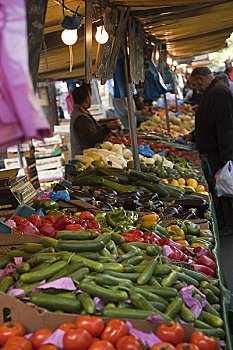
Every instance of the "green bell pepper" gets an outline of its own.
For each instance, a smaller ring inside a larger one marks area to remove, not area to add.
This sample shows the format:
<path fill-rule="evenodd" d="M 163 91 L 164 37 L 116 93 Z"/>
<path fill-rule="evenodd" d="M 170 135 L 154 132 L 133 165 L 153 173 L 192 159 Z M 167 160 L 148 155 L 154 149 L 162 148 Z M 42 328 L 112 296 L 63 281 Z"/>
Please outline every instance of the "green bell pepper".
<path fill-rule="evenodd" d="M 114 227 L 118 226 L 119 223 L 126 220 L 126 213 L 123 207 L 121 207 L 116 210 L 112 211 L 108 213 L 107 214 L 107 222 L 110 226 L 114 228 Z"/>
<path fill-rule="evenodd" d="M 200 231 L 200 226 L 188 220 L 186 220 L 185 219 L 184 224 L 186 227 L 186 233 L 189 235 L 199 235 Z"/>
<path fill-rule="evenodd" d="M 59 204 L 53 200 L 48 199 L 44 199 L 39 202 L 39 208 L 43 209 L 41 210 L 43 211 L 47 211 L 53 209 L 59 209 Z"/>

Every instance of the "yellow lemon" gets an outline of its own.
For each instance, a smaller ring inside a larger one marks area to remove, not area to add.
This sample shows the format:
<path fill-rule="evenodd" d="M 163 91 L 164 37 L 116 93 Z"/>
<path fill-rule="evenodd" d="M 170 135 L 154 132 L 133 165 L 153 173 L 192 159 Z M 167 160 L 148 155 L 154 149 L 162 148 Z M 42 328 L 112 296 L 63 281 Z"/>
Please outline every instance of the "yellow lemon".
<path fill-rule="evenodd" d="M 177 180 L 173 179 L 171 182 L 171 185 L 178 186 L 179 186 L 179 182 Z"/>
<path fill-rule="evenodd" d="M 195 179 L 191 178 L 187 180 L 187 185 L 192 187 L 195 188 L 198 186 L 198 183 Z"/>
<path fill-rule="evenodd" d="M 167 179 L 163 179 L 161 180 L 168 184 L 169 183 Z"/>
<path fill-rule="evenodd" d="M 184 186 L 186 182 L 185 179 L 181 178 L 180 179 L 179 177 L 178 182 L 180 186 Z"/>
<path fill-rule="evenodd" d="M 195 191 L 201 193 L 199 192 L 204 192 L 205 191 L 205 187 L 202 185 L 198 185 L 195 189 Z"/>

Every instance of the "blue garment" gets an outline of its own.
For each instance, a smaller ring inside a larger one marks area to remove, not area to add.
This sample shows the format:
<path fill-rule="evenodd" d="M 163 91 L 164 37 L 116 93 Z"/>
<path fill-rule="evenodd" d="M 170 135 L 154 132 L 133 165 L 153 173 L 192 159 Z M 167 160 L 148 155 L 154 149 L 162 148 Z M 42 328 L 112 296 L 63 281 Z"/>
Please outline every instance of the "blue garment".
<path fill-rule="evenodd" d="M 144 92 L 140 92 L 139 94 L 145 99 L 152 99 L 150 100 L 157 99 L 161 95 L 166 93 L 167 91 L 166 87 L 160 74 L 158 69 L 153 61 L 151 60 L 147 77 L 145 85 L 145 89 Z"/>
<path fill-rule="evenodd" d="M 76 86 L 76 83 L 73 78 L 71 78 L 67 80 L 68 90 L 70 91 L 71 95 Z"/>

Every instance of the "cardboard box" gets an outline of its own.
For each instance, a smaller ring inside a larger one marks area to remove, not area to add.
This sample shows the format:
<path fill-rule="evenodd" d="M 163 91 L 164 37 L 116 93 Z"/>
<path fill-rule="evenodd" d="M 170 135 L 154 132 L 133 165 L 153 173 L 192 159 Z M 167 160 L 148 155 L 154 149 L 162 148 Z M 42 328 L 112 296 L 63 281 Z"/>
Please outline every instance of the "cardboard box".
<path fill-rule="evenodd" d="M 4 322 L 5 320 L 3 316 L 5 308 L 10 310 L 10 316 L 12 320 L 16 320 L 22 322 L 26 329 L 27 333 L 34 332 L 41 328 L 49 328 L 54 330 L 58 327 L 63 323 L 68 322 L 74 322 L 78 316 L 77 314 L 62 314 L 50 312 L 44 309 L 29 303 L 24 303 L 21 301 L 4 293 L 0 292 L 0 324 Z M 148 321 L 131 319 L 122 319 L 131 322 L 134 327 L 140 330 L 148 333 L 155 332 L 156 328 L 158 327 L 159 323 L 153 323 Z M 191 333 L 195 331 L 194 327 L 190 325 L 185 324 L 181 326 L 183 326 L 185 330 L 185 341 L 188 341 Z M 106 324 L 110 319 L 110 318 L 102 317 Z"/>
<path fill-rule="evenodd" d="M 0 237 L 0 255 L 4 255 L 8 253 L 9 250 L 13 248 L 17 248 L 21 246 L 26 243 L 39 243 L 41 237 L 36 235 L 22 234 L 2 234 L 1 232 Z"/>
<path fill-rule="evenodd" d="M 59 156 L 55 157 L 51 157 L 47 158 L 37 159 L 36 162 L 37 171 L 39 172 L 43 170 L 47 170 L 61 167 L 62 163 L 62 156 Z"/>

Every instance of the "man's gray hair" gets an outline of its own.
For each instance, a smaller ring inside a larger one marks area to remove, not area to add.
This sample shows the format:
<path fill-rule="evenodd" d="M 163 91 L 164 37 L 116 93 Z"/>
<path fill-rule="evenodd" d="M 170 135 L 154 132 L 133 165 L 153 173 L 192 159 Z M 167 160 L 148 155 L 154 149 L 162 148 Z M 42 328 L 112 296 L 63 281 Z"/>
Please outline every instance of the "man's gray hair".
<path fill-rule="evenodd" d="M 218 73 L 217 75 L 216 73 L 215 80 L 222 80 L 228 87 L 229 85 L 229 78 L 227 74 L 225 73 Z"/>
<path fill-rule="evenodd" d="M 206 76 L 212 74 L 211 70 L 207 67 L 198 67 L 194 68 L 194 69 L 191 74 L 191 77 L 195 77 L 199 75 L 204 76 Z"/>

